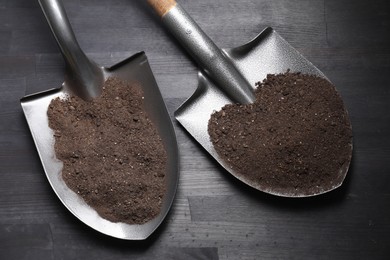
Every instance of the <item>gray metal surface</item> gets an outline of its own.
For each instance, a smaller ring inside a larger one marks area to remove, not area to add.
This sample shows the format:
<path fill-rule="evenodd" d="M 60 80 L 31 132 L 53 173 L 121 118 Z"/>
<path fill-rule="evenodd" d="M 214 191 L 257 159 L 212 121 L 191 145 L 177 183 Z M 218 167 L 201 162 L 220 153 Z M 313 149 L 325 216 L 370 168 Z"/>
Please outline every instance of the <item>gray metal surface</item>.
<path fill-rule="evenodd" d="M 261 81 L 269 74 L 283 73 L 289 69 L 294 72 L 294 71 L 325 77 L 322 72 L 306 59 L 271 28 L 267 28 L 262 32 L 256 38 L 244 45 L 239 47 L 227 50 L 221 50 L 217 53 L 223 53 L 224 62 L 211 63 L 211 66 L 218 66 L 230 63 L 249 84 L 253 92 L 256 82 Z M 342 182 L 337 183 L 329 190 L 323 190 L 314 194 L 298 194 L 292 193 L 287 189 L 284 191 L 276 191 L 272 187 L 258 184 L 235 172 L 219 157 L 212 144 L 208 132 L 208 122 L 212 113 L 221 109 L 224 105 L 235 103 L 240 99 L 231 98 L 231 94 L 225 94 L 228 89 L 227 85 L 221 85 L 220 75 L 226 72 L 224 69 L 217 75 L 208 73 L 208 67 L 204 68 L 204 63 L 200 61 L 199 84 L 197 90 L 175 113 L 175 117 L 183 126 L 224 168 L 241 181 L 254 188 L 270 194 L 287 197 L 307 197 L 322 194 L 341 186 Z M 214 44 L 210 44 L 209 40 L 206 41 L 201 37 L 196 36 L 186 40 L 183 33 L 180 34 L 175 31 L 179 30 L 186 31 L 190 30 L 191 34 L 200 35 L 204 34 L 203 32 L 194 34 L 193 30 L 202 30 L 192 25 L 193 19 L 184 16 L 186 15 L 177 4 L 163 19 L 164 23 L 173 31 L 174 35 L 179 35 L 178 39 L 190 52 L 198 62 L 198 54 L 212 50 L 216 48 Z M 344 180 L 348 170 L 350 161 L 347 164 L 343 165 L 338 173 L 343 178 L 337 178 Z M 225 80 L 228 80 L 235 75 L 229 73 Z M 198 44 L 194 44 L 195 41 L 200 41 Z M 169 19 L 169 24 L 164 20 Z M 351 157 L 352 155 L 352 144 L 351 146 Z"/>
<path fill-rule="evenodd" d="M 181 6 L 177 4 L 164 16 L 162 20 L 164 24 L 192 56 L 203 70 L 203 72 L 213 79 L 220 88 L 224 90 L 225 95 L 227 95 L 233 100 L 239 103 L 245 104 L 254 102 L 254 94 L 252 93 L 250 84 L 230 61 L 226 58 L 226 53 L 216 46 L 212 40 L 206 35 L 196 23 Z"/>
<path fill-rule="evenodd" d="M 79 219 L 87 225 L 100 232 L 113 237 L 130 240 L 139 240 L 146 239 L 161 223 L 167 214 L 175 196 L 179 175 L 179 165 L 177 141 L 171 120 L 152 72 L 145 54 L 141 52 L 109 68 L 100 68 L 103 78 L 114 77 L 140 85 L 144 93 L 144 105 L 146 111 L 156 127 L 162 140 L 168 156 L 165 186 L 166 184 L 166 193 L 163 199 L 163 205 L 160 213 L 157 217 L 143 225 L 131 225 L 123 223 L 113 223 L 102 218 L 75 193 L 67 187 L 61 176 L 62 168 L 62 162 L 56 159 L 54 148 L 54 140 L 53 132 L 49 127 L 47 113 L 48 106 L 53 98 L 64 96 L 71 92 L 66 88 L 68 81 L 65 81 L 61 88 L 55 89 L 25 97 L 21 99 L 21 104 L 32 135 L 44 169 L 47 177 L 53 189 L 63 204 Z M 61 15 L 63 18 L 65 14 L 63 10 Z M 67 28 L 68 31 L 72 29 Z"/>
<path fill-rule="evenodd" d="M 76 39 L 73 31 L 71 27 L 62 3 L 60 0 L 39 0 L 39 3 L 48 23 L 60 49 L 66 65 L 65 83 L 64 87 L 73 93 L 86 100 L 90 100 L 100 95 L 104 81 L 103 70 L 99 66 L 89 59 L 81 49 Z"/>

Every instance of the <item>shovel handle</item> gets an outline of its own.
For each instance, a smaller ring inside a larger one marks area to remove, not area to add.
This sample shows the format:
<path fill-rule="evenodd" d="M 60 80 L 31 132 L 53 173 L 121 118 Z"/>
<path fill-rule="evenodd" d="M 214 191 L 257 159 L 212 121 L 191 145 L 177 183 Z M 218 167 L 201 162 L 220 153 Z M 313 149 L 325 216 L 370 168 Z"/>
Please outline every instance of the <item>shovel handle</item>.
<path fill-rule="evenodd" d="M 66 64 L 67 73 L 66 74 L 64 87 L 85 100 L 90 100 L 100 95 L 102 82 L 104 81 L 103 70 L 87 57 L 80 47 L 77 41 L 66 14 L 63 4 L 61 0 L 38 0 L 39 3 L 54 36 L 60 49 Z"/>
<path fill-rule="evenodd" d="M 168 13 L 171 8 L 172 8 L 177 4 L 175 0 L 147 0 L 147 1 L 149 4 L 156 12 L 160 17 L 162 17 L 167 13 Z"/>
<path fill-rule="evenodd" d="M 215 44 L 204 32 L 183 8 L 174 0 L 147 0 L 148 4 L 154 9 L 161 18 L 162 23 L 164 24 L 198 64 L 205 75 L 234 102 L 245 104 L 251 103 L 255 100 L 252 88 L 250 84 L 238 70 L 227 53 L 219 48 Z"/>

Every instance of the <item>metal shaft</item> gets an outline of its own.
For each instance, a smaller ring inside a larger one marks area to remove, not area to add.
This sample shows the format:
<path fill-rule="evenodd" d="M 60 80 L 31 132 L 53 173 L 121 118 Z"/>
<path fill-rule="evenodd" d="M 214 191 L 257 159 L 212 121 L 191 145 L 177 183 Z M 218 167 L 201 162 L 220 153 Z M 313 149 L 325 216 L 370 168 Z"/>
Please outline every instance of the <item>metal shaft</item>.
<path fill-rule="evenodd" d="M 189 15 L 178 3 L 173 7 L 162 17 L 162 21 L 164 24 L 191 55 L 193 57 L 209 78 L 235 102 L 245 104 L 254 102 L 255 98 L 249 83 L 236 68 L 223 51 L 215 45 L 213 41 L 209 38 Z"/>
<path fill-rule="evenodd" d="M 63 4 L 61 0 L 38 0 L 42 10 L 45 16 L 53 34 L 59 46 L 66 64 L 67 71 L 64 86 L 73 93 L 86 100 L 90 100 L 100 95 L 101 91 L 101 87 L 104 81 L 103 70 L 87 57 L 80 47 L 76 39 L 66 14 Z"/>

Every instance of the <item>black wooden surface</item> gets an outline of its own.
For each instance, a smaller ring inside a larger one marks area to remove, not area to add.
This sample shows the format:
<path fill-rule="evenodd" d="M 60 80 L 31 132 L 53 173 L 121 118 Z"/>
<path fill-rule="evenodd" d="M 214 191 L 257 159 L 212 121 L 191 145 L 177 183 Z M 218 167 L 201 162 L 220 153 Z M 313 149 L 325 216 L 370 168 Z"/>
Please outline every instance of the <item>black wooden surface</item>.
<path fill-rule="evenodd" d="M 60 86 L 64 76 L 62 59 L 37 2 L 28 0 L 0 0 L 0 259 L 266 259 L 270 258 L 293 259 L 387 259 L 390 253 L 390 8 L 387 0 L 364 1 L 360 0 L 215 0 L 179 1 L 220 47 L 239 46 L 254 37 L 266 26 L 271 25 L 288 41 L 324 72 L 338 88 L 350 113 L 354 135 L 354 151 L 352 164 L 344 186 L 326 195 L 307 199 L 283 199 L 256 192 L 239 183 L 214 162 L 175 121 L 175 127 L 180 148 L 181 174 L 178 191 L 172 210 L 163 224 L 151 238 L 143 242 L 122 241 L 104 236 L 82 224 L 61 204 L 47 181 L 22 112 L 19 100 L 22 96 Z M 197 84 L 196 67 L 142 1 L 120 0 L 67 0 L 65 4 L 70 20 L 80 44 L 90 57 L 102 65 L 109 66 L 141 50 L 146 51 L 162 93 L 167 103 L 170 114 L 195 90 Z"/>

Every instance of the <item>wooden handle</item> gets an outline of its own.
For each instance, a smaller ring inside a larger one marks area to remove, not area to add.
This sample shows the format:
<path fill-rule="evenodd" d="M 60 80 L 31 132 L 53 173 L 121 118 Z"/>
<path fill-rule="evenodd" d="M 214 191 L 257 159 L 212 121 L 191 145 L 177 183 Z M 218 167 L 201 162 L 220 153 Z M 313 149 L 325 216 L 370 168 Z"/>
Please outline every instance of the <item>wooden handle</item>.
<path fill-rule="evenodd" d="M 160 17 L 162 17 L 167 13 L 176 5 L 176 1 L 174 0 L 147 0 L 148 4 L 155 10 Z"/>

